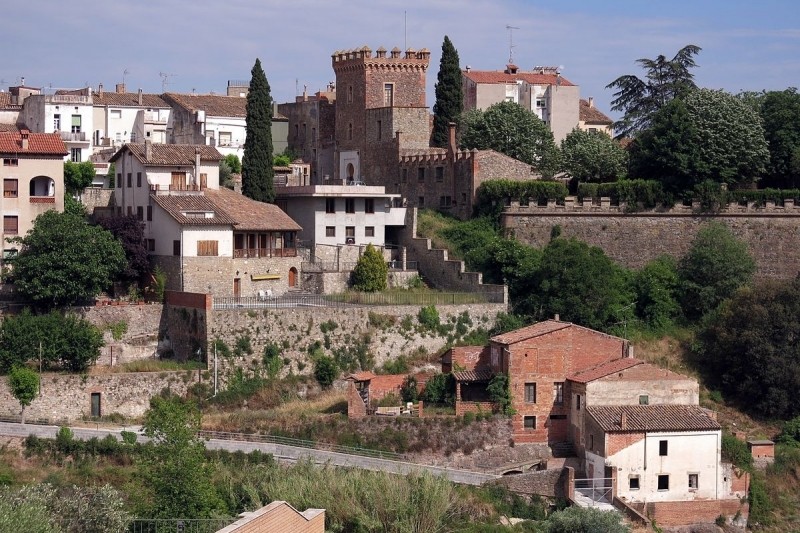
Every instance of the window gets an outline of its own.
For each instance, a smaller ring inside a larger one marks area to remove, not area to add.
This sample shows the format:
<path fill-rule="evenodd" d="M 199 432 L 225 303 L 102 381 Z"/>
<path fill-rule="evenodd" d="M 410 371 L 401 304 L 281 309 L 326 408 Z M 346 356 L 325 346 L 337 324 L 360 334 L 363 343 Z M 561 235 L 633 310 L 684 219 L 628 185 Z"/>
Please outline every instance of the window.
<path fill-rule="evenodd" d="M 147 239 L 146 241 L 147 251 L 150 252 L 154 252 L 155 250 L 155 240 L 153 239 Z"/>
<path fill-rule="evenodd" d="M 444 167 L 439 166 L 435 168 L 435 178 L 437 182 L 443 182 L 444 174 Z"/>
<path fill-rule="evenodd" d="M 147 213 L 146 217 L 147 221 L 152 221 L 152 206 L 148 205 L 147 208 Z"/>
<path fill-rule="evenodd" d="M 336 235 L 336 230 L 335 226 L 326 226 L 326 237 L 335 237 Z"/>
<path fill-rule="evenodd" d="M 384 106 L 389 107 L 393 106 L 393 95 L 394 83 L 384 83 Z"/>
<path fill-rule="evenodd" d="M 312 128 L 312 134 L 311 143 L 312 147 L 315 146 L 316 146 L 316 128 Z"/>
<path fill-rule="evenodd" d="M 4 158 L 3 161 L 3 166 L 8 166 L 17 167 L 19 163 L 18 162 L 18 158 Z"/>
<path fill-rule="evenodd" d="M 128 216 L 132 216 L 133 214 L 133 207 L 131 206 L 127 206 L 127 214 Z"/>
<path fill-rule="evenodd" d="M 577 394 L 579 395 L 576 395 L 576 410 L 580 410 L 581 408 L 581 395 Z"/>
<path fill-rule="evenodd" d="M 536 428 L 536 417 L 534 416 L 524 416 L 523 421 L 525 430 L 535 430 Z"/>
<path fill-rule="evenodd" d="M 355 213 L 355 199 L 353 198 L 347 198 L 346 197 L 345 202 L 346 213 Z"/>
<path fill-rule="evenodd" d="M 231 132 L 219 132 L 219 146 L 230 146 L 231 144 Z"/>
<path fill-rule="evenodd" d="M 96 418 L 101 416 L 101 393 L 90 393 L 91 412 L 91 416 Z"/>
<path fill-rule="evenodd" d="M 647 395 L 639 395 L 639 405 L 648 405 L 649 403 L 649 396 Z"/>
<path fill-rule="evenodd" d="M 351 86 L 348 87 L 347 97 L 347 101 L 348 103 L 352 103 L 353 101 L 353 87 Z"/>
<path fill-rule="evenodd" d="M 589 127 L 588 130 L 590 132 L 597 132 L 598 130 L 598 129 L 593 127 Z"/>
<path fill-rule="evenodd" d="M 402 169 L 401 178 L 401 183 L 407 183 L 407 169 L 405 168 Z"/>
<path fill-rule="evenodd" d="M 218 256 L 218 241 L 214 240 L 202 240 L 197 242 L 197 256 Z"/>
<path fill-rule="evenodd" d="M 525 383 L 524 387 L 525 403 L 536 403 L 536 383 Z"/>
<path fill-rule="evenodd" d="M 353 226 L 347 226 L 346 229 L 346 237 L 350 238 L 354 238 L 355 236 L 355 227 Z"/>
<path fill-rule="evenodd" d="M 6 234 L 10 234 L 14 235 L 18 234 L 18 216 L 4 216 L 4 227 L 3 232 Z"/>
<path fill-rule="evenodd" d="M 348 126 L 348 140 L 352 140 L 353 136 L 353 127 L 352 123 L 349 123 Z"/>
<path fill-rule="evenodd" d="M 174 240 L 173 243 L 173 255 L 176 256 L 180 256 L 181 254 L 181 241 L 179 240 Z"/>
<path fill-rule="evenodd" d="M 137 206 L 137 220 L 142 221 L 144 220 L 144 210 L 143 206 Z"/>
<path fill-rule="evenodd" d="M 554 404 L 563 404 L 563 394 L 564 382 L 554 382 L 553 385 L 553 392 Z"/>
<path fill-rule="evenodd" d="M 331 214 L 335 213 L 336 212 L 335 205 L 336 203 L 335 198 L 326 198 L 326 213 Z"/>
<path fill-rule="evenodd" d="M 61 115 L 59 114 L 54 114 L 53 118 L 54 130 L 55 131 L 60 131 L 61 127 Z"/>
<path fill-rule="evenodd" d="M 691 490 L 697 490 L 698 488 L 699 475 L 695 473 L 696 474 L 688 474 L 688 488 Z"/>
<path fill-rule="evenodd" d="M 668 454 L 668 441 L 666 440 L 662 440 L 660 441 L 659 442 L 659 456 L 667 456 Z"/>
<path fill-rule="evenodd" d="M 369 199 L 365 199 L 365 213 L 372 214 L 375 212 L 374 203 L 374 199 L 368 198 Z"/>
<path fill-rule="evenodd" d="M 130 188 L 132 187 L 132 173 L 127 173 L 127 187 Z"/>
<path fill-rule="evenodd" d="M 544 98 L 536 98 L 535 104 L 537 109 L 541 109 L 546 108 L 546 99 Z"/>
<path fill-rule="evenodd" d="M 658 482 L 658 490 L 660 491 L 664 491 L 669 490 L 669 475 L 659 475 L 657 476 Z"/>
<path fill-rule="evenodd" d="M 295 124 L 295 137 L 299 137 L 299 125 Z"/>
<path fill-rule="evenodd" d="M 110 109 L 110 118 L 115 119 L 120 119 L 121 117 L 121 110 L 116 110 L 112 109 L 111 111 Z"/>
<path fill-rule="evenodd" d="M 419 167 L 418 170 L 418 181 L 420 182 L 424 182 L 425 180 L 425 168 L 423 167 Z"/>
<path fill-rule="evenodd" d="M 629 477 L 629 489 L 632 490 L 639 490 L 640 488 L 640 480 L 639 476 L 633 476 Z"/>
<path fill-rule="evenodd" d="M 555 415 L 550 415 L 550 420 L 565 420 L 567 419 L 567 415 L 563 414 L 553 414 Z"/>
<path fill-rule="evenodd" d="M 71 120 L 71 132 L 74 133 L 80 133 L 81 131 L 81 115 L 72 115 Z"/>
<path fill-rule="evenodd" d="M 141 172 L 137 172 L 137 187 L 141 187 L 142 185 L 142 174 Z"/>
<path fill-rule="evenodd" d="M 440 207 L 443 208 L 447 208 L 451 207 L 452 203 L 452 200 L 450 196 L 441 196 L 440 199 Z"/>
<path fill-rule="evenodd" d="M 79 148 L 71 148 L 70 154 L 70 158 L 72 162 L 81 162 L 82 158 L 81 153 L 81 149 Z"/>
<path fill-rule="evenodd" d="M 366 226 L 365 229 L 365 237 L 374 237 L 375 235 L 375 230 L 374 226 Z"/>
<path fill-rule="evenodd" d="M 419 196 L 418 199 L 418 207 L 424 207 L 425 203 L 425 199 L 423 196 Z"/>
<path fill-rule="evenodd" d="M 4 180 L 4 198 L 18 198 L 18 180 L 16 179 L 8 178 Z"/>
<path fill-rule="evenodd" d="M 589 450 L 594 450 L 594 436 L 595 435 L 591 434 L 588 436 L 590 437 L 589 444 Z"/>
<path fill-rule="evenodd" d="M 122 187 L 122 173 L 117 173 L 115 183 L 116 187 Z"/>

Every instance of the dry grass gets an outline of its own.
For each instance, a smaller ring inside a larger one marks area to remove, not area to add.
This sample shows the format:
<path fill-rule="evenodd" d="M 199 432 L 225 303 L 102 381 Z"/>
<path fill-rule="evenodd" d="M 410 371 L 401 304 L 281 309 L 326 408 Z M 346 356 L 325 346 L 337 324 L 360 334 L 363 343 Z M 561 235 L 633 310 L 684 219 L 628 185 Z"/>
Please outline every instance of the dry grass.
<path fill-rule="evenodd" d="M 100 365 L 96 365 L 89 368 L 89 375 L 103 375 L 119 373 L 150 372 L 177 371 L 190 370 L 207 370 L 206 363 L 195 361 L 180 362 L 172 360 L 150 359 L 142 359 L 114 366 Z"/>

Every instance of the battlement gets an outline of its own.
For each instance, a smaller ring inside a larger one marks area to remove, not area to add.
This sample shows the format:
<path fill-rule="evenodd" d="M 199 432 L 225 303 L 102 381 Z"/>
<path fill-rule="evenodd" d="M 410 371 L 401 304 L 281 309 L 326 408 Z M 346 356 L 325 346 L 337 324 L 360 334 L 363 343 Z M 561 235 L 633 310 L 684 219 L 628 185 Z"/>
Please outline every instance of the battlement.
<path fill-rule="evenodd" d="M 403 53 L 399 48 L 395 47 L 390 51 L 387 58 L 387 50 L 383 47 L 378 48 L 374 57 L 370 48 L 365 45 L 359 48 L 347 50 L 338 50 L 332 54 L 332 64 L 334 71 L 356 68 L 387 69 L 401 69 L 410 68 L 427 70 L 430 59 L 430 51 L 426 48 L 417 51 L 410 47 Z"/>
<path fill-rule="evenodd" d="M 447 150 L 440 148 L 431 148 L 429 149 L 416 151 L 414 150 L 403 150 L 400 155 L 400 166 L 417 165 L 426 165 L 444 163 L 447 159 Z M 476 148 L 469 150 L 458 150 L 455 154 L 455 161 L 461 161 L 471 159 L 479 152 Z"/>

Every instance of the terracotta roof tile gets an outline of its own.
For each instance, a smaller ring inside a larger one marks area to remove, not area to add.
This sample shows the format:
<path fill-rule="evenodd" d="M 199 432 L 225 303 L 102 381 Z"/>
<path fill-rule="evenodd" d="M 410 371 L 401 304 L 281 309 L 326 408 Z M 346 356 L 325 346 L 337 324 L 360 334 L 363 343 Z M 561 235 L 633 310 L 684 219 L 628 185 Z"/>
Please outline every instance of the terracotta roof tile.
<path fill-rule="evenodd" d="M 123 93 L 111 92 L 94 92 L 92 95 L 92 101 L 94 106 L 108 106 L 131 107 L 162 108 L 170 108 L 170 104 L 157 94 L 142 93 L 142 103 L 139 105 L 139 96 L 138 92 L 127 92 Z"/>
<path fill-rule="evenodd" d="M 219 162 L 223 157 L 215 147 L 206 145 L 168 144 L 152 143 L 151 159 L 146 159 L 146 145 L 142 143 L 127 143 L 109 160 L 114 163 L 128 149 L 144 166 L 189 166 L 194 165 L 196 152 L 199 150 L 201 161 Z"/>
<path fill-rule="evenodd" d="M 722 427 L 707 410 L 695 405 L 633 405 L 631 406 L 587 406 L 586 411 L 598 424 L 606 432 L 657 431 L 683 431 L 718 430 Z M 625 427 L 621 427 L 621 419 L 623 412 L 626 418 Z"/>
<path fill-rule="evenodd" d="M 570 322 L 563 322 L 552 320 L 545 321 L 536 323 L 532 325 L 499 335 L 492 337 L 492 341 L 503 344 L 511 344 L 534 337 L 546 334 L 573 326 Z"/>
<path fill-rule="evenodd" d="M 568 379 L 574 382 L 581 383 L 586 383 L 630 368 L 644 363 L 643 361 L 633 358 L 621 358 L 601 364 L 569 376 Z"/>
<path fill-rule="evenodd" d="M 16 124 L 0 123 L 0 132 L 19 132 L 19 128 Z"/>
<path fill-rule="evenodd" d="M 479 84 L 497 84 L 516 83 L 517 79 L 533 85 L 556 85 L 558 76 L 555 74 L 542 74 L 534 72 L 521 72 L 519 71 L 515 74 L 511 74 L 504 71 L 483 71 L 471 70 L 468 72 L 465 70 L 462 71 L 463 76 Z M 559 85 L 562 86 L 573 86 L 574 84 L 561 75 Z"/>
<path fill-rule="evenodd" d="M 191 112 L 202 110 L 209 116 L 226 117 L 235 117 L 246 118 L 246 98 L 237 96 L 180 94 L 174 93 L 166 93 L 162 96 L 166 101 Z"/>
<path fill-rule="evenodd" d="M 216 225 L 235 225 L 235 220 L 224 211 L 220 210 L 210 199 L 201 194 L 161 195 L 152 194 L 151 198 L 180 224 L 190 226 L 203 225 L 201 226 Z M 197 217 L 189 217 L 183 214 L 187 212 L 213 212 L 215 216 L 211 218 Z"/>
<path fill-rule="evenodd" d="M 475 370 L 469 371 L 454 372 L 453 375 L 456 381 L 463 382 L 476 382 L 491 381 L 493 374 L 491 370 L 487 368 L 480 368 Z"/>
<path fill-rule="evenodd" d="M 287 231 L 299 231 L 303 228 L 276 205 L 255 201 L 240 194 L 225 188 L 217 190 L 206 189 L 205 194 L 212 203 L 222 211 L 226 212 L 235 222 L 237 230 L 264 230 Z"/>
<path fill-rule="evenodd" d="M 696 381 L 692 377 L 680 374 L 657 366 L 649 363 L 643 362 L 643 363 L 621 371 L 608 374 L 601 378 L 608 381 Z"/>
<path fill-rule="evenodd" d="M 588 100 L 581 99 L 579 109 L 579 119 L 589 124 L 611 125 L 613 122 L 610 118 L 593 106 L 590 107 Z"/>
<path fill-rule="evenodd" d="M 63 156 L 68 153 L 66 147 L 59 134 L 55 133 L 29 133 L 28 144 L 28 148 L 23 151 L 22 144 L 22 134 L 18 131 L 10 131 L 6 132 L 0 132 L 0 153 L 9 154 L 17 154 L 21 155 L 25 154 L 46 155 Z"/>
<path fill-rule="evenodd" d="M 377 375 L 372 372 L 368 371 L 364 371 L 352 374 L 346 378 L 347 380 L 360 381 L 367 381 L 371 379 Z"/>

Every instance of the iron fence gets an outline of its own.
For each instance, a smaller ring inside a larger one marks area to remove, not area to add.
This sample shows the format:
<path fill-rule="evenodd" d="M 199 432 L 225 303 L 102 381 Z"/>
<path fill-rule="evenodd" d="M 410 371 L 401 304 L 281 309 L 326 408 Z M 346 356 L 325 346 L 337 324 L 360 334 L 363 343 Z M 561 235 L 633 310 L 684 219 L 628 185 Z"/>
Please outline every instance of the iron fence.
<path fill-rule="evenodd" d="M 224 528 L 236 521 L 236 518 L 227 518 L 199 519 L 134 519 L 127 530 L 131 533 L 214 533 L 219 530 Z"/>
<path fill-rule="evenodd" d="M 578 493 L 586 498 L 590 499 L 593 504 L 600 502 L 611 503 L 613 498 L 613 478 L 588 478 L 586 479 L 574 479 L 574 491 Z"/>
<path fill-rule="evenodd" d="M 303 272 L 347 272 L 355 269 L 357 262 L 321 261 L 303 262 L 301 265 Z M 418 261 L 406 261 L 405 264 L 399 260 L 387 261 L 387 266 L 390 271 L 414 271 L 418 270 Z"/>
<path fill-rule="evenodd" d="M 360 306 L 407 306 L 450 305 L 487 303 L 504 303 L 504 296 L 503 292 L 481 293 L 404 292 L 370 293 L 359 293 L 353 292 L 329 295 L 307 294 L 288 294 L 278 297 L 272 297 L 266 294 L 261 296 L 243 297 L 214 297 L 212 304 L 214 310 L 233 309 L 269 309 L 307 307 L 332 307 L 336 308 Z"/>

